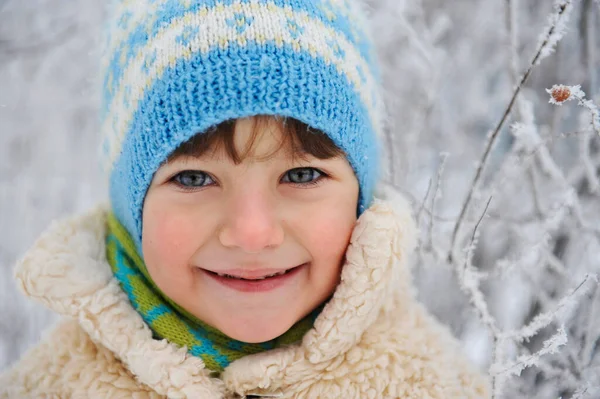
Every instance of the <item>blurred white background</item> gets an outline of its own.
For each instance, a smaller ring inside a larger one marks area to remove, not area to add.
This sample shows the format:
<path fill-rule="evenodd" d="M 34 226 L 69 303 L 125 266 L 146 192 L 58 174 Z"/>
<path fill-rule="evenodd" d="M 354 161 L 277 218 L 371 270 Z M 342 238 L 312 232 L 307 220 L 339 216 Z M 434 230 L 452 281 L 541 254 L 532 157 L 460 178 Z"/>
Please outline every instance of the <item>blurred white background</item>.
<path fill-rule="evenodd" d="M 546 89 L 556 84 L 579 85 L 595 105 L 600 104 L 600 1 L 502 0 L 366 0 L 384 70 L 384 85 L 389 114 L 387 180 L 411 198 L 422 232 L 414 270 L 421 300 L 461 339 L 469 356 L 494 378 L 496 398 L 600 398 L 600 290 L 594 275 L 600 272 L 600 135 L 590 123 L 592 112 L 571 100 L 561 106 L 549 104 Z M 83 210 L 106 198 L 106 186 L 98 162 L 99 49 L 106 2 L 98 0 L 0 0 L 0 370 L 9 365 L 38 340 L 54 316 L 20 295 L 12 279 L 12 266 L 52 219 Z M 475 185 L 473 181 L 491 133 L 496 129 L 508 108 L 511 112 L 498 130 L 497 139 Z M 517 86 L 528 69 L 531 74 L 509 107 Z M 537 63 L 530 64 L 541 48 Z M 485 212 L 475 235 L 475 227 Z"/>

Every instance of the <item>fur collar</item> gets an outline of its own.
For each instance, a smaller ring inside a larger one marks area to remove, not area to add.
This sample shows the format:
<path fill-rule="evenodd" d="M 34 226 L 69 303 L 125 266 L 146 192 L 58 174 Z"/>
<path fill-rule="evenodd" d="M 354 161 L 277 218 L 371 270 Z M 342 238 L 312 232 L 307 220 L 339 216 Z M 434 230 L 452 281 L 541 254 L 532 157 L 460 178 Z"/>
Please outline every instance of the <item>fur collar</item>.
<path fill-rule="evenodd" d="M 23 291 L 56 312 L 75 319 L 93 340 L 112 351 L 140 381 L 162 395 L 173 397 L 222 398 L 228 391 L 240 394 L 281 392 L 300 389 L 325 371 L 334 369 L 344 354 L 350 355 L 351 350 L 380 317 L 414 301 L 406 257 L 414 245 L 415 229 L 408 205 L 402 198 L 395 198 L 394 203 L 378 200 L 361 216 L 353 232 L 339 286 L 311 329 L 299 344 L 245 357 L 230 364 L 219 378 L 212 377 L 199 358 L 189 355 L 185 350 L 167 342 L 152 339 L 151 331 L 131 305 L 112 274 L 105 257 L 105 239 L 106 207 L 99 207 L 84 215 L 53 223 L 18 264 L 16 270 L 17 281 Z"/>

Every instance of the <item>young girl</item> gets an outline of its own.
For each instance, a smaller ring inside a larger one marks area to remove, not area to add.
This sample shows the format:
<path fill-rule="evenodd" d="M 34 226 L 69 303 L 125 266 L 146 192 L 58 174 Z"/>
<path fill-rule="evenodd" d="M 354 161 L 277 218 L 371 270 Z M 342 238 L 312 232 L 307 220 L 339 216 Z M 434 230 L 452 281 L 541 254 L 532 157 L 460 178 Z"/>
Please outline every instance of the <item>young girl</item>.
<path fill-rule="evenodd" d="M 374 197 L 383 114 L 376 61 L 359 7 L 348 0 L 164 0 L 124 1 L 114 4 L 104 59 L 103 150 L 110 179 L 110 205 L 52 225 L 16 267 L 17 281 L 25 293 L 66 317 L 43 340 L 0 378 L 0 398 L 444 398 L 487 398 L 487 381 L 462 356 L 458 342 L 416 302 L 406 261 L 416 237 L 408 206 L 397 198 L 393 204 Z"/>

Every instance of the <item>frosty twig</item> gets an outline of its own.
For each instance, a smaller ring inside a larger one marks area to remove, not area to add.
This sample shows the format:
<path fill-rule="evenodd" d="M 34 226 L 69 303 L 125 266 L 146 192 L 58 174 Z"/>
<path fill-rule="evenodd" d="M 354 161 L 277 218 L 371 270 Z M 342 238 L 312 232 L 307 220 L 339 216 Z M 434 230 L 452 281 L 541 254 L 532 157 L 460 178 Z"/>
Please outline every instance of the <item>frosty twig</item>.
<path fill-rule="evenodd" d="M 549 55 L 564 33 L 564 27 L 569 15 L 572 10 L 572 0 L 558 0 L 555 5 L 555 12 L 551 15 L 549 27 L 542 36 L 542 39 L 537 51 L 520 81 L 514 91 L 510 101 L 496 127 L 488 137 L 483 155 L 477 167 L 475 176 L 472 181 L 468 194 L 464 202 L 453 231 L 447 259 L 450 264 L 454 261 L 454 251 L 457 238 L 464 219 L 471 203 L 474 193 L 478 186 L 484 169 L 487 164 L 489 156 L 503 126 L 509 115 L 522 88 L 527 81 L 534 67 L 544 58 Z"/>
<path fill-rule="evenodd" d="M 555 85 L 550 89 L 545 89 L 551 96 L 549 102 L 556 105 L 561 105 L 567 101 L 574 99 L 578 100 L 578 105 L 579 105 L 585 108 L 589 111 L 591 119 L 591 126 L 596 133 L 600 138 L 600 111 L 597 105 L 593 103 L 593 101 L 585 98 L 585 92 L 582 91 L 580 85 L 573 86 L 561 85 Z"/>

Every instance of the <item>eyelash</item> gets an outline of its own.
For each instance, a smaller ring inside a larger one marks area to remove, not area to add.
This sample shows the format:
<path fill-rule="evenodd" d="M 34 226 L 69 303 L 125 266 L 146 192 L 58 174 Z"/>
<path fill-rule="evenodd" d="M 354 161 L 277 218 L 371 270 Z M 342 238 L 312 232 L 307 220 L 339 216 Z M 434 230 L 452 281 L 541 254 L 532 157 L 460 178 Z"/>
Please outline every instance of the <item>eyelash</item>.
<path fill-rule="evenodd" d="M 197 170 L 188 170 L 177 173 L 168 182 L 175 184 L 180 189 L 186 191 L 199 191 L 213 184 L 207 184 L 200 186 L 188 186 L 181 183 L 179 179 L 186 174 L 190 174 L 203 175 L 214 183 L 215 179 L 205 172 Z M 329 178 L 329 175 L 319 169 L 310 167 L 302 167 L 288 170 L 284 175 L 285 176 L 294 171 L 304 171 L 308 170 L 316 172 L 320 175 L 313 180 L 308 182 L 303 183 L 285 182 L 301 188 L 308 188 L 320 184 L 323 179 Z"/>

